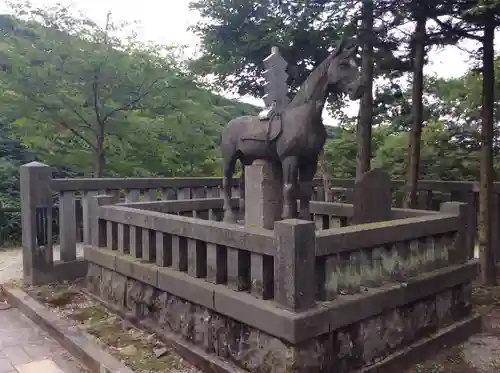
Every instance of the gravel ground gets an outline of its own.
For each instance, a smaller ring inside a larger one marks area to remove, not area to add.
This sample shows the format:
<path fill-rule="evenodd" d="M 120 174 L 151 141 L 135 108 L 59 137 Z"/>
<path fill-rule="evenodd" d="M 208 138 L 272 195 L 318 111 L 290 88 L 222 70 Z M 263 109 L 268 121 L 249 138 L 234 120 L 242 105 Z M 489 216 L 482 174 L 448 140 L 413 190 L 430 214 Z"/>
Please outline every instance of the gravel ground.
<path fill-rule="evenodd" d="M 9 248 L 7 249 L 0 249 L 0 284 L 7 282 L 11 280 L 22 279 L 22 252 L 21 248 Z M 60 254 L 59 246 L 54 246 L 54 260 L 59 260 Z M 77 256 L 79 257 L 83 256 L 83 247 L 80 243 L 77 247 Z"/>

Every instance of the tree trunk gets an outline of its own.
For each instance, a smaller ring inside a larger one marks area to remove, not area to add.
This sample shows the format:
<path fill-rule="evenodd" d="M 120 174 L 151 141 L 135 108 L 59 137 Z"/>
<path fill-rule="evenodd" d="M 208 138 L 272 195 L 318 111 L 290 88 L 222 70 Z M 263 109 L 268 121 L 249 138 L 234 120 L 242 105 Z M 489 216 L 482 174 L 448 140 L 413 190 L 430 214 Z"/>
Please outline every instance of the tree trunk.
<path fill-rule="evenodd" d="M 372 147 L 373 96 L 373 76 L 374 72 L 373 59 L 373 26 L 374 18 L 373 16 L 374 8 L 372 0 L 363 0 L 362 7 L 361 43 L 362 49 L 361 55 L 362 59 L 361 72 L 361 80 L 367 89 L 360 100 L 359 115 L 357 126 L 357 151 L 356 182 L 363 176 L 362 175 L 370 170 Z"/>
<path fill-rule="evenodd" d="M 417 197 L 417 187 L 420 170 L 420 160 L 421 138 L 423 122 L 423 90 L 424 78 L 423 71 L 425 59 L 426 31 L 426 24 L 427 18 L 423 9 L 417 12 L 416 26 L 413 38 L 414 46 L 414 50 L 413 54 L 414 58 L 412 91 L 412 125 L 409 137 L 408 159 L 404 203 L 404 207 L 409 208 L 415 208 Z"/>
<path fill-rule="evenodd" d="M 324 192 L 324 201 L 327 202 L 333 202 L 332 193 L 330 183 L 330 178 L 331 180 L 328 170 L 328 164 L 324 152 L 321 152 L 319 156 L 319 165 L 322 181 Z"/>
<path fill-rule="evenodd" d="M 481 160 L 480 189 L 479 197 L 480 201 L 479 232 L 479 241 L 481 272 L 481 282 L 485 285 L 496 285 L 496 267 L 493 243 L 493 182 L 494 178 L 493 155 L 494 117 L 493 118 L 494 102 L 494 34 L 495 30 L 494 21 L 494 12 L 490 10 L 484 13 L 485 20 L 484 27 L 483 53 L 482 60 L 483 67 L 482 100 Z"/>
<path fill-rule="evenodd" d="M 96 140 L 95 162 L 95 166 L 94 177 L 97 178 L 102 178 L 104 173 L 105 161 L 104 136 L 102 135 L 103 136 L 98 136 Z"/>

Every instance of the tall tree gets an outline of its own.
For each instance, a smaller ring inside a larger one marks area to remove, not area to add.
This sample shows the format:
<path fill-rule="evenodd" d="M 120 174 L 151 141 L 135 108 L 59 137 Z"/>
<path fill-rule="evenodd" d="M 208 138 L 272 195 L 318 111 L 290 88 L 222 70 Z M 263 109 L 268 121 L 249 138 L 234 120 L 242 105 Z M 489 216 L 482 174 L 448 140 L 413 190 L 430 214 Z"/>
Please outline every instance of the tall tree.
<path fill-rule="evenodd" d="M 3 41 L 8 46 L 1 49 L 0 56 L 4 62 L 4 72 L 2 76 L 8 90 L 14 92 L 20 102 L 25 103 L 19 110 L 25 120 L 18 125 L 38 126 L 47 132 L 66 136 L 73 144 L 90 149 L 94 156 L 94 176 L 102 178 L 105 165 L 106 139 L 119 133 L 122 127 L 130 126 L 130 119 L 142 111 L 155 105 L 163 90 L 169 89 L 165 76 L 175 74 L 172 62 L 148 46 L 142 45 L 131 39 L 124 41 L 116 36 L 122 29 L 114 24 L 109 13 L 104 29 L 89 19 L 72 15 L 68 8 L 61 6 L 45 9 L 23 4 L 14 6 L 14 11 L 18 18 L 2 16 Z"/>
<path fill-rule="evenodd" d="M 370 170 L 370 166 L 372 153 L 372 142 L 373 108 L 373 94 L 374 62 L 373 63 L 374 3 L 372 0 L 363 0 L 361 11 L 361 27 L 360 36 L 362 52 L 361 53 L 361 79 L 366 90 L 360 100 L 359 115 L 357 126 L 357 153 L 356 180 L 360 179 L 362 175 Z"/>
<path fill-rule="evenodd" d="M 358 26 L 363 0 L 312 0 L 307 2 L 286 0 L 279 1 L 271 0 L 191 0 L 191 7 L 200 13 L 201 21 L 193 28 L 202 40 L 202 56 L 191 63 L 196 72 L 206 75 L 213 74 L 219 85 L 224 89 L 235 90 L 240 94 L 263 95 L 262 75 L 264 67 L 262 61 L 268 54 L 272 46 L 278 46 L 283 56 L 288 63 L 290 91 L 292 95 L 298 86 L 303 82 L 312 69 L 321 62 L 342 38 L 356 37 L 358 43 L 363 44 Z M 366 1 L 365 9 L 373 8 L 370 17 L 365 17 L 369 30 L 367 38 L 375 48 L 373 51 L 377 74 L 384 73 L 394 68 L 403 68 L 403 64 L 393 55 L 398 46 L 395 39 L 390 31 L 399 23 L 400 18 L 391 16 L 380 31 L 374 34 L 369 26 L 371 17 L 383 18 L 392 6 L 392 1 Z M 337 105 L 328 107 L 338 116 L 344 104 L 344 98 L 332 95 Z M 370 119 L 369 110 L 364 110 L 363 123 Z M 370 49 L 363 48 L 368 53 Z"/>
<path fill-rule="evenodd" d="M 421 136 L 422 130 L 424 109 L 423 106 L 423 97 L 424 77 L 423 70 L 425 62 L 426 49 L 427 39 L 426 30 L 428 6 L 425 1 L 421 1 L 416 5 L 414 10 L 415 16 L 415 28 L 411 45 L 413 60 L 412 108 L 412 124 L 410 134 L 406 181 L 406 191 L 404 201 L 404 206 L 410 208 L 415 207 L 416 201 L 417 184 L 419 175 L 420 163 Z"/>
<path fill-rule="evenodd" d="M 494 106 L 494 83 L 495 79 L 494 60 L 495 9 L 498 12 L 498 7 L 490 7 L 481 11 L 481 16 L 483 20 L 484 30 L 483 38 L 482 69 L 483 78 L 482 89 L 482 121 L 481 140 L 482 144 L 481 153 L 480 203 L 479 230 L 480 259 L 482 268 L 481 275 L 481 280 L 484 285 L 496 285 L 496 264 L 493 243 L 493 182 L 495 177 L 493 168 Z"/>

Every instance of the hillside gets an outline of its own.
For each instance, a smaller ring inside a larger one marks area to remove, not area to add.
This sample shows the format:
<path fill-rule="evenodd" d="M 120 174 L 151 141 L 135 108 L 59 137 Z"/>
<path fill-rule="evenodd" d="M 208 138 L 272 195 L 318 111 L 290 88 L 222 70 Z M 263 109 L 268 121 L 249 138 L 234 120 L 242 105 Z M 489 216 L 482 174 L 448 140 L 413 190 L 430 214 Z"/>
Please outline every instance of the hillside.
<path fill-rule="evenodd" d="M 219 140 L 221 128 L 231 119 L 237 116 L 254 113 L 255 107 L 213 94 L 196 79 L 175 56 L 175 51 L 161 46 L 140 44 L 136 39 L 126 43 L 115 37 L 117 25 L 109 25 L 109 30 L 103 30 L 87 19 L 76 18 L 63 11 L 56 12 L 37 9 L 28 11 L 37 21 L 27 21 L 0 14 L 0 106 L 4 109 L 0 112 L 1 138 L 17 141 L 31 152 L 31 156 L 56 167 L 63 173 L 72 175 L 153 176 L 211 175 L 219 173 Z"/>

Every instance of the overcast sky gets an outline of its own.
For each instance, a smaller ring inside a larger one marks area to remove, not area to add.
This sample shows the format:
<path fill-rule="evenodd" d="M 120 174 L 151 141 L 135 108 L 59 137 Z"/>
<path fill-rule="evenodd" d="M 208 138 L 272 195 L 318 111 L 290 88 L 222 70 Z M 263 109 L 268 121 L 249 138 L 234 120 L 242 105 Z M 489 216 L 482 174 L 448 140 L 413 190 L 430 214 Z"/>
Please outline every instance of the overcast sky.
<path fill-rule="evenodd" d="M 196 49 L 198 38 L 186 29 L 200 18 L 197 14 L 189 10 L 189 0 L 143 0 L 137 1 L 115 0 L 31 0 L 32 3 L 39 6 L 60 3 L 67 5 L 71 4 L 83 12 L 90 18 L 100 23 L 105 22 L 107 12 L 111 11 L 115 20 L 140 21 L 141 27 L 139 34 L 143 40 L 152 40 L 166 44 L 176 43 L 189 45 L 189 52 L 193 53 Z M 449 47 L 438 52 L 432 51 L 430 57 L 430 63 L 425 69 L 425 74 L 436 74 L 442 77 L 456 77 L 462 75 L 467 69 L 467 53 L 455 47 Z M 241 100 L 262 106 L 262 99 L 246 97 Z M 5 12 L 7 8 L 4 0 L 0 0 L 0 13 Z M 463 46 L 468 49 L 472 49 L 474 45 L 469 43 Z M 331 123 L 333 119 L 325 116 L 326 121 Z M 349 111 L 356 109 L 354 104 Z"/>

